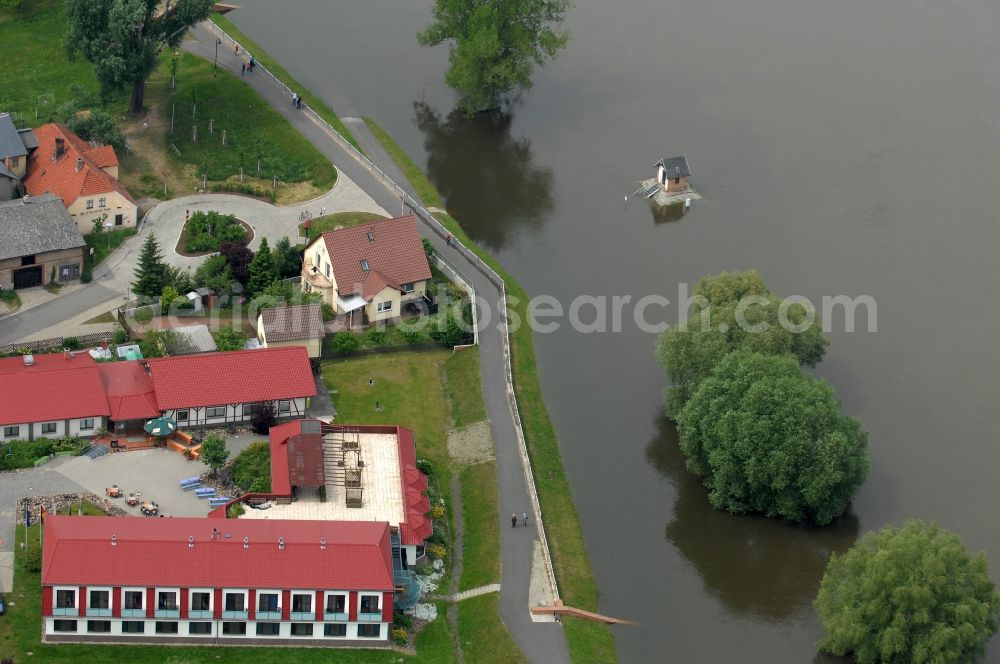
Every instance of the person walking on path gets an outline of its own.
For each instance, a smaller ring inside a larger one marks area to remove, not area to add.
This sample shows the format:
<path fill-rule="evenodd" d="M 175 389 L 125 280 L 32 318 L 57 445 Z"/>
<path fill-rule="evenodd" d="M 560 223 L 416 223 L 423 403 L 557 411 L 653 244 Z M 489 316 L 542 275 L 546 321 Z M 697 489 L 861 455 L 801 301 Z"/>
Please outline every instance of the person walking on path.
<path fill-rule="evenodd" d="M 528 522 L 528 516 L 526 512 L 522 514 L 522 525 L 527 528 Z"/>
<path fill-rule="evenodd" d="M 516 527 L 517 525 L 517 518 L 516 514 L 512 514 L 511 521 L 512 527 Z"/>
<path fill-rule="evenodd" d="M 241 75 L 245 75 L 246 71 L 246 64 L 245 62 L 241 62 Z"/>
<path fill-rule="evenodd" d="M 446 243 L 449 247 L 453 246 L 453 235 L 449 233 L 446 238 Z"/>
<path fill-rule="evenodd" d="M 293 107 L 297 107 L 298 97 L 297 93 L 293 92 L 292 97 L 292 103 Z"/>
<path fill-rule="evenodd" d="M 255 60 L 254 56 L 251 55 L 249 62 L 249 67 L 251 74 L 254 70 L 255 66 Z"/>

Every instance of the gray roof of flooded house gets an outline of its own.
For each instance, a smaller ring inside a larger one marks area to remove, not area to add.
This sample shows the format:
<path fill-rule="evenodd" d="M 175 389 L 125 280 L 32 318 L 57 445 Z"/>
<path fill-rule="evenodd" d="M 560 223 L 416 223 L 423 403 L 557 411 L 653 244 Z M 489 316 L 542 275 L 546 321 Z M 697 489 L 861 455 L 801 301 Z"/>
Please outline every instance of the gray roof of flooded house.
<path fill-rule="evenodd" d="M 38 148 L 38 140 L 32 128 L 27 128 L 18 130 L 22 142 L 26 149 L 26 150 L 30 151 Z"/>
<path fill-rule="evenodd" d="M 13 180 L 19 180 L 21 179 L 12 172 L 0 161 L 0 176 L 4 176 Z"/>
<path fill-rule="evenodd" d="M 0 115 L 0 159 L 8 157 L 23 156 L 27 154 L 27 150 L 24 143 L 9 114 L 5 113 Z"/>
<path fill-rule="evenodd" d="M 661 159 L 655 166 L 663 165 L 665 170 L 670 177 L 687 177 L 691 175 L 686 156 L 681 156 Z"/>
<path fill-rule="evenodd" d="M 178 326 L 171 329 L 175 334 L 184 338 L 187 343 L 188 349 L 181 354 L 217 351 L 217 346 L 207 325 L 203 324 Z"/>
<path fill-rule="evenodd" d="M 0 260 L 52 251 L 71 249 L 86 246 L 76 222 L 72 218 L 59 198 L 50 193 L 35 197 L 30 197 L 29 202 L 19 199 L 0 203 Z"/>

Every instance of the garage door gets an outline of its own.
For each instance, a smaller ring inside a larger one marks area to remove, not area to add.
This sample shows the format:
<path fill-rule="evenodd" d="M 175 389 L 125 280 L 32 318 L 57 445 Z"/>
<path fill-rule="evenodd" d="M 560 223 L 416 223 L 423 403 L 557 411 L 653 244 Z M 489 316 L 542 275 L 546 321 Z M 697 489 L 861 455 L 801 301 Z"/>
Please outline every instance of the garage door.
<path fill-rule="evenodd" d="M 42 265 L 19 269 L 14 271 L 14 289 L 27 288 L 42 285 Z"/>

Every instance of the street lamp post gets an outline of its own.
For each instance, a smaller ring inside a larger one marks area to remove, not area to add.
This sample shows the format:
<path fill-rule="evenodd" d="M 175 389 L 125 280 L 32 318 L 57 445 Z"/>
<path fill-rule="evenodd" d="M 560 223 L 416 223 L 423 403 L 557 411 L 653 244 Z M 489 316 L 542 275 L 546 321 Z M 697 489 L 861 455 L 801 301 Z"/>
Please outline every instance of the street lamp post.
<path fill-rule="evenodd" d="M 114 225 L 112 222 L 109 221 L 105 223 L 105 226 L 107 230 L 108 238 L 108 250 L 110 253 L 111 236 L 110 234 L 112 229 Z"/>
<path fill-rule="evenodd" d="M 215 46 L 215 54 L 214 69 L 213 76 L 217 76 L 218 53 L 218 48 L 221 42 L 221 38 L 217 38 Z"/>

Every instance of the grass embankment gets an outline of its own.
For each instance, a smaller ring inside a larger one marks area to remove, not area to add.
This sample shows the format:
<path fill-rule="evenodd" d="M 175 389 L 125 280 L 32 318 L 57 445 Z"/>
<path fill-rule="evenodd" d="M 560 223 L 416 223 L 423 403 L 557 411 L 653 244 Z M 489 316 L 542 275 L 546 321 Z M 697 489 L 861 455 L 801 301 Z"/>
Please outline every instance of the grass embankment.
<path fill-rule="evenodd" d="M 516 394 L 544 520 L 544 524 L 562 600 L 568 605 L 587 610 L 598 610 L 599 593 L 590 565 L 581 525 L 572 499 L 571 488 L 564 472 L 557 440 L 542 395 L 527 312 L 528 296 L 515 279 L 494 259 L 471 240 L 456 219 L 441 212 L 434 217 L 505 280 L 510 314 L 523 322 L 518 328 L 510 332 L 513 374 Z M 571 656 L 575 662 L 616 662 L 617 658 L 613 635 L 606 625 L 567 617 L 563 622 Z M 442 207 L 440 194 L 435 190 L 430 197 L 420 191 L 432 184 L 398 145 L 384 142 L 385 132 L 377 131 L 373 122 L 367 121 L 404 173 L 420 172 L 417 181 L 410 180 L 426 206 Z"/>
<path fill-rule="evenodd" d="M 22 303 L 18 294 L 13 290 L 7 290 L 3 291 L 0 291 L 0 299 L 7 308 L 8 313 L 16 311 L 19 309 Z"/>
<path fill-rule="evenodd" d="M 212 14 L 211 20 L 239 43 L 244 50 L 249 50 L 254 57 L 256 62 L 262 65 L 285 84 L 297 92 L 301 97 L 303 102 L 331 125 L 360 151 L 360 147 L 347 128 L 333 110 L 317 96 L 297 81 L 275 60 L 261 47 L 238 28 L 234 23 L 224 16 L 217 14 Z M 224 42 L 224 45 L 231 49 L 233 44 Z"/>
<path fill-rule="evenodd" d="M 308 237 L 302 222 L 298 227 L 299 235 L 310 240 L 327 231 L 340 228 L 351 227 L 385 219 L 384 215 L 368 212 L 352 211 L 329 214 L 311 219 Z"/>
<path fill-rule="evenodd" d="M 427 207 L 445 208 L 444 202 L 442 197 L 420 168 L 413 162 L 402 148 L 371 118 L 363 117 L 365 123 L 390 155 L 412 185 L 422 203 Z"/>
<path fill-rule="evenodd" d="M 25 569 L 26 552 L 15 548 L 14 590 L 6 594 L 7 612 L 0 620 L 0 659 L 9 658 L 14 662 L 35 661 L 51 664 L 120 664 L 125 661 L 134 664 L 197 664 L 209 661 L 224 664 L 265 664 L 288 659 L 290 651 L 286 648 L 252 647 L 228 647 L 207 649 L 210 639 L 202 646 L 174 646 L 70 644 L 49 645 L 40 642 L 40 620 L 41 608 L 40 573 Z M 453 637 L 445 620 L 439 620 L 425 628 L 416 638 L 419 656 L 411 657 L 389 650 L 338 649 L 335 655 L 327 648 L 295 648 L 294 658 L 295 663 L 318 664 L 329 662 L 333 656 L 339 664 L 394 664 L 400 660 L 431 664 L 449 664 L 454 662 Z M 33 525 L 27 534 L 28 550 L 39 548 L 39 525 Z M 26 535 L 24 525 L 18 525 L 16 542 L 23 542 Z M 443 613 L 443 605 L 438 609 Z"/>
<path fill-rule="evenodd" d="M 325 157 L 286 120 L 238 76 L 221 67 L 217 72 L 211 62 L 182 51 L 177 57 L 168 53 L 148 81 L 146 88 L 149 128 L 138 121 L 128 126 L 127 135 L 136 152 L 127 164 L 126 184 L 141 194 L 164 199 L 162 178 L 167 177 L 169 195 L 184 195 L 201 188 L 204 174 L 207 189 L 246 193 L 281 203 L 311 199 L 329 190 L 336 180 L 336 170 Z M 176 79 L 176 90 L 171 90 L 171 78 Z M 284 182 L 274 187 L 274 176 Z M 227 144 L 221 145 L 224 131 Z M 173 113 L 174 132 L 170 132 Z M 244 177 L 240 182 L 241 167 Z"/>
<path fill-rule="evenodd" d="M 0 8 L 0 43 L 3 53 L 3 64 L 0 68 L 0 112 L 16 112 L 19 116 L 18 126 L 25 124 L 33 127 L 55 120 L 54 111 L 72 97 L 97 96 L 99 87 L 91 66 L 83 57 L 71 61 L 62 46 L 61 40 L 66 30 L 66 9 L 64 0 L 27 0 L 19 10 Z M 115 100 L 115 107 L 124 113 L 125 103 L 124 96 Z"/>

